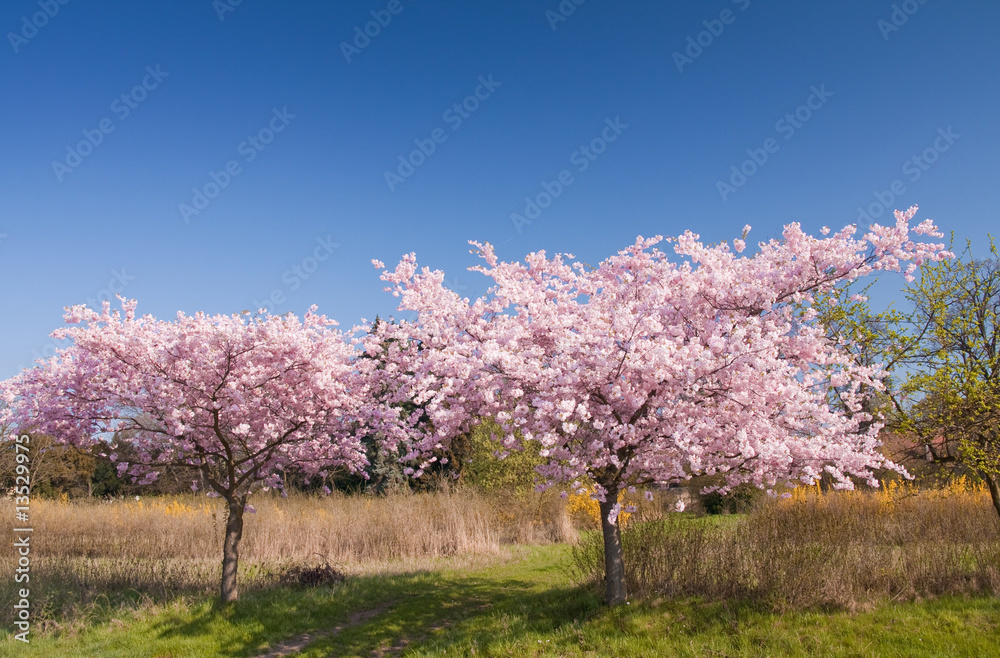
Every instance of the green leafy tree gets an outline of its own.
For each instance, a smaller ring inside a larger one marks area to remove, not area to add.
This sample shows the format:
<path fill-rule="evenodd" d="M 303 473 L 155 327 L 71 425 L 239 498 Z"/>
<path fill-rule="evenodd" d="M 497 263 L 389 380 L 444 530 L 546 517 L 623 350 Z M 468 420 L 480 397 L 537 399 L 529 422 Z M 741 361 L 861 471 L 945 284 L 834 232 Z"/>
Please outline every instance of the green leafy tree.
<path fill-rule="evenodd" d="M 538 474 L 535 468 L 547 461 L 538 453 L 542 446 L 536 441 L 524 441 L 522 449 L 512 451 L 504 458 L 498 456 L 497 442 L 491 439 L 491 434 L 498 434 L 502 431 L 500 425 L 493 419 L 486 418 L 474 427 L 469 435 L 467 454 L 462 472 L 462 482 L 488 493 L 506 493 L 525 494 L 534 490 Z"/>
<path fill-rule="evenodd" d="M 834 290 L 818 305 L 830 339 L 846 349 L 860 365 L 885 368 L 881 379 L 885 390 L 868 392 L 863 410 L 876 416 L 896 437 L 905 437 L 900 446 L 927 464 L 952 472 L 973 473 L 988 485 L 994 506 L 1000 516 L 1000 330 L 996 319 L 1000 309 L 1000 254 L 990 238 L 991 259 L 973 259 L 969 244 L 961 257 L 927 264 L 921 270 L 921 276 L 904 290 L 910 307 L 906 312 L 893 309 L 874 314 L 865 296 L 856 294 L 846 287 Z M 831 405 L 838 405 L 841 391 L 833 388 L 830 397 Z"/>
<path fill-rule="evenodd" d="M 924 269 L 920 280 L 909 287 L 907 296 L 914 306 L 910 325 L 926 327 L 908 361 L 914 369 L 901 389 L 911 402 L 901 425 L 925 439 L 927 460 L 955 461 L 974 471 L 988 486 L 994 506 L 1000 516 L 1000 325 L 997 320 L 1000 313 L 1000 255 L 991 237 L 990 248 L 992 258 L 979 260 L 971 258 L 971 249 L 968 245 L 962 258 L 936 263 Z"/>
<path fill-rule="evenodd" d="M 28 494 L 53 497 L 64 493 L 76 497 L 92 495 L 92 479 L 96 464 L 96 458 L 90 451 L 60 444 L 50 436 L 38 433 L 27 433 L 29 437 L 26 465 L 28 469 Z M 16 455 L 14 440 L 0 442 L 0 487 L 6 491 L 16 486 Z"/>

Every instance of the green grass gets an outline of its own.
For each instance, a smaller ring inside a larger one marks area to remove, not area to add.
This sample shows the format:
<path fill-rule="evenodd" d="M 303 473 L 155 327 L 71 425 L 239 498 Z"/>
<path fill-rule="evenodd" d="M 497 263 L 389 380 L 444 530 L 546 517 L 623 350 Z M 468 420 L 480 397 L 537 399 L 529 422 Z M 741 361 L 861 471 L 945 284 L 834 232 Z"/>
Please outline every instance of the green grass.
<path fill-rule="evenodd" d="M 283 641 L 310 632 L 312 640 L 298 655 L 305 656 L 356 656 L 404 654 L 422 656 L 991 656 L 1000 642 L 1000 598 L 945 598 L 927 602 L 886 604 L 868 612 L 775 612 L 748 604 L 669 600 L 635 603 L 615 609 L 604 608 L 593 591 L 576 585 L 566 569 L 571 562 L 568 546 L 556 545 L 521 549 L 520 558 L 495 567 L 358 578 L 337 586 L 304 590 L 280 589 L 249 594 L 232 606 L 220 607 L 206 601 L 146 608 L 65 636 L 33 637 L 29 646 L 6 637 L 0 643 L 0 655 L 113 657 L 256 656 Z"/>

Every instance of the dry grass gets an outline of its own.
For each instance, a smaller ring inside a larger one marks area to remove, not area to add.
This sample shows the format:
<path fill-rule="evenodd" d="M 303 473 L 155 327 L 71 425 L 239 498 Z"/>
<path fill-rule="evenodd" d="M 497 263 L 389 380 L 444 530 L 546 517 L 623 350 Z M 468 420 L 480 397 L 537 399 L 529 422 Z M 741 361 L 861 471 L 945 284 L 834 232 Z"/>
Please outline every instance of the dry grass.
<path fill-rule="evenodd" d="M 893 486 L 877 492 L 844 492 L 825 495 L 799 488 L 790 499 L 765 504 L 747 516 L 701 517 L 658 513 L 674 502 L 661 495 L 654 504 L 642 504 L 622 531 L 631 593 L 654 597 L 684 595 L 763 601 L 779 609 L 791 607 L 865 607 L 880 600 L 922 598 L 948 593 L 1000 593 L 1000 527 L 985 490 L 958 484 L 950 489 L 932 492 Z M 328 563 L 348 575 L 407 572 L 441 567 L 468 568 L 510 560 L 512 544 L 576 541 L 573 517 L 584 527 L 595 526 L 596 504 L 582 497 L 561 501 L 557 492 L 502 495 L 464 490 L 452 493 L 402 494 L 380 497 L 334 495 L 326 498 L 262 496 L 253 501 L 256 511 L 247 515 L 241 550 L 240 585 L 243 592 L 271 588 L 298 566 Z M 31 589 L 33 628 L 70 630 L 113 618 L 122 608 L 214 597 L 220 576 L 224 508 L 219 500 L 194 495 L 109 501 L 32 500 Z M 591 532 L 576 551 L 578 565 L 589 579 L 601 580 L 603 565 L 599 534 Z M 14 556 L 7 551 L 0 560 L 0 592 L 1 622 L 9 627 L 14 596 Z M 4 541 L 12 543 L 13 504 L 3 505 Z"/>
<path fill-rule="evenodd" d="M 305 565 L 328 562 L 348 574 L 395 573 L 429 568 L 447 557 L 456 567 L 506 559 L 509 544 L 573 540 L 576 536 L 558 494 L 533 494 L 516 497 L 486 497 L 471 490 L 453 493 L 403 494 L 380 497 L 334 495 L 322 498 L 302 496 L 260 496 L 252 502 L 256 512 L 247 514 L 241 547 L 240 588 L 245 591 L 274 587 L 289 570 Z M 41 627 L 108 617 L 115 609 L 190 596 L 214 595 L 218 587 L 225 514 L 221 500 L 192 495 L 107 501 L 34 499 L 31 504 L 31 596 L 34 618 Z M 0 580 L 0 618 L 9 626 L 15 588 L 15 558 L 7 551 L 0 559 L 0 572 L 11 576 Z M 12 544 L 13 504 L 4 505 L 4 543 Z"/>
<path fill-rule="evenodd" d="M 695 595 L 713 599 L 761 600 L 777 608 L 862 608 L 887 599 L 918 599 L 947 594 L 1000 593 L 1000 526 L 986 490 L 962 481 L 945 490 L 927 491 L 893 484 L 880 491 L 820 493 L 813 489 L 797 489 L 791 498 L 774 501 L 743 517 L 667 517 L 662 520 L 633 524 L 622 530 L 631 593 L 649 596 Z M 595 582 L 604 579 L 599 537 L 591 537 L 577 549 L 577 566 Z"/>

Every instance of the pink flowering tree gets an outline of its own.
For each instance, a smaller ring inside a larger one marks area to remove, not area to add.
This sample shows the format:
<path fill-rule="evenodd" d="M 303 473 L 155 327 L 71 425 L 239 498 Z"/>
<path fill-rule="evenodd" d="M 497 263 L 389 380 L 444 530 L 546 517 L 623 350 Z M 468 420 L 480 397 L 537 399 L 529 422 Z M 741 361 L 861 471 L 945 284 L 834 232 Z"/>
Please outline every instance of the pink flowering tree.
<path fill-rule="evenodd" d="M 310 309 L 302 321 L 290 314 L 283 316 L 179 314 L 173 323 L 135 314 L 135 302 L 122 300 L 122 312 L 111 312 L 106 301 L 101 313 L 78 305 L 67 310 L 66 322 L 74 326 L 54 332 L 55 337 L 72 339 L 72 344 L 47 361 L 0 384 L 0 398 L 8 404 L 4 417 L 20 428 L 48 434 L 69 445 L 84 446 L 107 441 L 112 432 L 131 444 L 134 463 L 118 462 L 119 475 L 128 473 L 141 482 L 154 481 L 158 469 L 168 465 L 188 468 L 227 503 L 227 517 L 223 549 L 221 597 L 225 602 L 236 600 L 239 547 L 249 497 L 260 486 L 281 486 L 280 471 L 297 466 L 311 474 L 335 466 L 358 472 L 366 466 L 364 451 L 351 426 L 364 400 L 364 387 L 352 365 L 354 351 L 329 320 Z"/>
<path fill-rule="evenodd" d="M 942 245 L 911 241 L 911 233 L 941 236 L 929 219 L 910 229 L 913 207 L 888 227 L 874 225 L 859 239 L 853 225 L 822 239 L 806 235 L 796 223 L 785 227 L 782 239 L 760 244 L 754 256 L 743 256 L 746 233 L 732 245 L 705 246 L 693 232 L 674 239 L 642 238 L 592 269 L 563 255 L 529 254 L 523 262 L 499 262 L 490 244 L 472 243 L 486 264 L 471 268 L 491 278 L 495 286 L 473 302 L 444 288 L 442 271 L 418 270 L 413 253 L 381 276 L 401 301 L 399 309 L 418 312 L 416 321 L 382 325 L 366 345 L 370 353 L 383 350 L 382 388 L 420 404 L 425 414 L 396 415 L 385 436 L 406 446 L 419 474 L 451 440 L 483 414 L 494 415 L 502 426 L 501 450 L 516 450 L 526 440 L 537 440 L 548 462 L 538 469 L 543 487 L 563 482 L 580 491 L 593 482 L 603 519 L 607 603 L 616 605 L 627 599 L 620 537 L 618 492 L 636 487 L 664 487 L 699 474 L 725 474 L 722 494 L 743 481 L 773 491 L 778 484 L 811 483 L 827 472 L 839 488 L 851 488 L 855 477 L 875 486 L 874 469 L 897 468 L 877 451 L 880 425 L 862 411 L 863 392 L 882 387 L 879 368 L 859 366 L 828 339 L 811 304 L 817 294 L 876 271 L 902 270 L 907 279 L 921 262 L 948 257 Z M 826 395 L 835 386 L 844 404 L 833 409 Z M 664 242 L 672 244 L 678 263 L 656 247 Z"/>

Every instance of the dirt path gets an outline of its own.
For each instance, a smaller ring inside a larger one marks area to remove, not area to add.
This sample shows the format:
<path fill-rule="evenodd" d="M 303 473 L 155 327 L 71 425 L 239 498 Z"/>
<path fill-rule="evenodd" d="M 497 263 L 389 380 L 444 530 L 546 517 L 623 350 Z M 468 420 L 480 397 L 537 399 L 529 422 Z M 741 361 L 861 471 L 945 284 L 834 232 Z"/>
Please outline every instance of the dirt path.
<path fill-rule="evenodd" d="M 386 602 L 372 609 L 353 613 L 346 622 L 329 629 L 302 634 L 287 640 L 270 649 L 267 653 L 261 654 L 257 658 L 280 658 L 293 655 L 300 652 L 311 643 L 318 639 L 334 636 L 344 630 L 361 624 L 381 614 L 391 607 L 391 603 Z"/>

